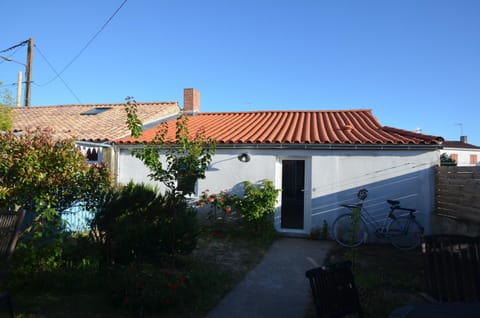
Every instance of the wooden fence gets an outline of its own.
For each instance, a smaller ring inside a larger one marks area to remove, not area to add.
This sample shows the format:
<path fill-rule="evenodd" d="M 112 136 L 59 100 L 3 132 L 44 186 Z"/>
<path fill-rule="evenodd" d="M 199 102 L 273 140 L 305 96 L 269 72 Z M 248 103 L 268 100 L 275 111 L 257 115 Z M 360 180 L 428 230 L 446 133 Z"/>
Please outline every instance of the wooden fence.
<path fill-rule="evenodd" d="M 456 167 L 442 166 L 436 168 L 436 184 L 435 205 L 436 214 L 440 216 L 446 216 L 459 221 L 476 223 L 480 225 L 480 167 Z"/>

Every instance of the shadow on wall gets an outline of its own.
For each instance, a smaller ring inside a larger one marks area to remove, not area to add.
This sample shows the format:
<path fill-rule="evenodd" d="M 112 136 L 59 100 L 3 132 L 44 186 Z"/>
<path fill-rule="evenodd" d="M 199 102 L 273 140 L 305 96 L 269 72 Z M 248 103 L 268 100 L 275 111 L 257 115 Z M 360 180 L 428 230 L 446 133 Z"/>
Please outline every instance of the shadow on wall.
<path fill-rule="evenodd" d="M 312 198 L 312 227 L 321 227 L 325 220 L 330 227 L 336 217 L 349 211 L 345 208 L 340 206 L 342 204 L 354 204 L 358 202 L 357 193 L 359 189 L 364 188 L 368 190 L 368 196 L 364 202 L 364 207 L 373 218 L 378 222 L 382 223 L 388 215 L 390 205 L 386 202 L 388 199 L 399 200 L 402 207 L 417 209 L 417 218 L 425 227 L 427 233 L 431 227 L 429 226 L 431 214 L 434 204 L 434 170 L 429 168 L 411 173 L 366 184 L 346 189 L 325 195 Z"/>

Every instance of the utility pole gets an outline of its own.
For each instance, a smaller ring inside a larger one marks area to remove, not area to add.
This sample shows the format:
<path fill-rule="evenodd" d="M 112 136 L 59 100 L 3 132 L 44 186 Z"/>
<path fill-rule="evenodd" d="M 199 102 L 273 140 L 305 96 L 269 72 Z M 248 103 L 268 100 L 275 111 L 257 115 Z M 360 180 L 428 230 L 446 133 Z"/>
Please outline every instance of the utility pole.
<path fill-rule="evenodd" d="M 21 97 L 22 79 L 22 72 L 20 71 L 18 72 L 17 85 L 17 91 L 16 106 L 19 107 L 21 103 Z"/>
<path fill-rule="evenodd" d="M 26 79 L 25 100 L 25 107 L 30 107 L 31 84 L 32 83 L 31 78 L 32 58 L 33 54 L 33 47 L 34 43 L 33 38 L 29 38 L 28 43 L 27 59 L 25 75 Z"/>

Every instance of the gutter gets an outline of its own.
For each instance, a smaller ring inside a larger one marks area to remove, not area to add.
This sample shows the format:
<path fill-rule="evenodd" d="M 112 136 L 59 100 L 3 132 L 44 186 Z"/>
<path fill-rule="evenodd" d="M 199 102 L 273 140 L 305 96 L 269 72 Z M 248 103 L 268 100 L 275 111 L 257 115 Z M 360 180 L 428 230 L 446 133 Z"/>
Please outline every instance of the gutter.
<path fill-rule="evenodd" d="M 442 145 L 387 145 L 381 144 L 377 145 L 369 144 L 216 144 L 216 149 L 281 149 L 304 150 L 427 150 L 431 151 L 441 149 Z"/>
<path fill-rule="evenodd" d="M 98 143 L 85 141 L 77 140 L 76 139 L 75 144 L 79 144 L 87 146 L 97 147 L 108 148 L 112 148 L 113 146 L 112 144 L 104 143 Z"/>
<path fill-rule="evenodd" d="M 441 145 L 414 145 L 410 144 L 406 145 L 364 144 L 216 144 L 216 149 L 238 149 L 242 150 L 255 149 L 288 150 L 396 150 L 400 151 L 411 150 L 433 151 L 444 147 Z M 142 148 L 145 144 L 115 144 L 116 147 L 124 149 L 129 149 Z"/>

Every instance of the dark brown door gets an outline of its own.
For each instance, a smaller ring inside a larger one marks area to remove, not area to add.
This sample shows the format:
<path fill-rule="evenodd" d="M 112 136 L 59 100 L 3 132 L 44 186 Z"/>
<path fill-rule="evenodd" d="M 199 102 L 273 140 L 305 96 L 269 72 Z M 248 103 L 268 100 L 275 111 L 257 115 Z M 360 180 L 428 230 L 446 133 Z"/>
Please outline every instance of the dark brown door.
<path fill-rule="evenodd" d="M 281 218 L 281 227 L 287 229 L 304 229 L 304 195 L 305 173 L 305 160 L 282 160 L 282 195 Z"/>

